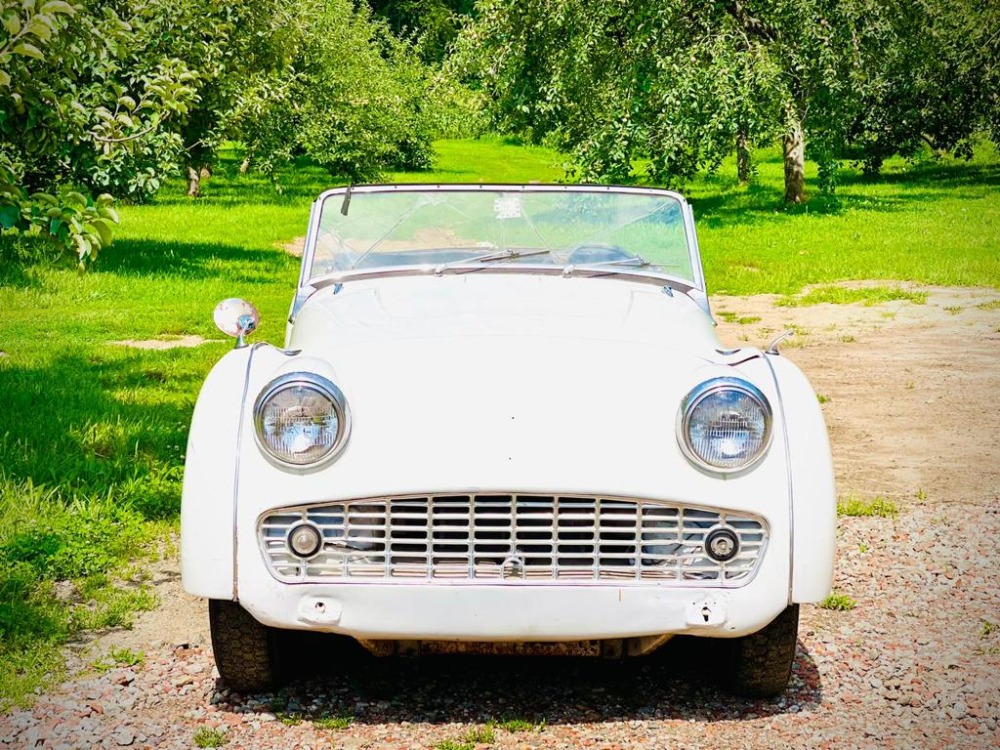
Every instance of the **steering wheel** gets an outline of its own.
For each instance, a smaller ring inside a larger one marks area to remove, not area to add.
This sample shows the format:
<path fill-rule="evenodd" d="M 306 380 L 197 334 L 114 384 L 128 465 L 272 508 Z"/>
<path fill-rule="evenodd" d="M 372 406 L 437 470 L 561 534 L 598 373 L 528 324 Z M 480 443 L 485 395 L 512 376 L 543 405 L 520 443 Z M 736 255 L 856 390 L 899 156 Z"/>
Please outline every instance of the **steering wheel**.
<path fill-rule="evenodd" d="M 627 260 L 636 256 L 616 246 L 600 243 L 586 243 L 575 246 L 571 251 L 566 262 L 572 264 L 605 263 L 605 262 Z"/>

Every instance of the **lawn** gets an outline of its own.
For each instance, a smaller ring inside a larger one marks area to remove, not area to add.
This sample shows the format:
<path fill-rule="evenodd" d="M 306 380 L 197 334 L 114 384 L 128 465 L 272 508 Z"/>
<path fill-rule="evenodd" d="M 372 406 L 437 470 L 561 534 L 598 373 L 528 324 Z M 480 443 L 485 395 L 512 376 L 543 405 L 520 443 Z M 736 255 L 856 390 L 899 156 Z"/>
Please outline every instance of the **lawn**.
<path fill-rule="evenodd" d="M 200 383 L 213 362 L 231 346 L 211 325 L 211 309 L 222 297 L 244 296 L 259 306 L 264 320 L 257 339 L 280 343 L 298 263 L 279 246 L 304 233 L 311 198 L 333 184 L 323 171 L 303 163 L 279 175 L 280 192 L 264 177 L 238 175 L 239 154 L 230 153 L 206 185 L 204 198 L 188 200 L 180 181 L 172 182 L 151 205 L 121 207 L 122 224 L 115 243 L 86 274 L 46 264 L 0 266 L 0 637 L 0 707 L 30 699 L 31 692 L 60 673 L 60 646 L 82 629 L 128 626 L 136 610 L 156 605 L 144 583 L 149 556 L 173 554 L 187 426 Z M 1000 160 L 992 147 L 984 147 L 972 162 L 927 159 L 914 165 L 891 160 L 882 179 L 867 181 L 847 164 L 835 200 L 816 195 L 807 205 L 786 209 L 781 204 L 781 161 L 776 151 L 761 152 L 758 181 L 748 189 L 735 185 L 732 164 L 687 186 L 698 218 L 702 251 L 711 292 L 735 294 L 799 292 L 804 285 L 848 279 L 908 280 L 938 284 L 1000 286 Z M 397 181 L 557 181 L 562 173 L 559 153 L 497 140 L 439 142 L 435 171 L 391 176 Z M 194 334 L 214 341 L 196 348 L 138 350 L 113 343 Z"/>

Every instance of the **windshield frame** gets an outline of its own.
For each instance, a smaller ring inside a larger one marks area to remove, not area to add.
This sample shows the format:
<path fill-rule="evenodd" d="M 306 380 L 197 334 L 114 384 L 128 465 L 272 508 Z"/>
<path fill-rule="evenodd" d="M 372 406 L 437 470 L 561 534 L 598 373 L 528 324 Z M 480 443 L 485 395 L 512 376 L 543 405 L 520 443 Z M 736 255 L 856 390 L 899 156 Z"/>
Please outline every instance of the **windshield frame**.
<path fill-rule="evenodd" d="M 690 296 L 708 312 L 707 292 L 691 206 L 680 193 L 659 188 L 611 185 L 593 185 L 585 184 L 563 185 L 538 183 L 520 184 L 488 183 L 394 183 L 344 186 L 323 191 L 313 203 L 301 262 L 297 293 L 291 310 L 290 323 L 307 297 L 320 288 L 355 280 L 406 275 L 430 275 L 441 270 L 424 263 L 340 270 L 324 274 L 312 275 L 316 244 L 319 234 L 321 218 L 327 201 L 349 201 L 353 195 L 365 193 L 434 192 L 474 192 L 547 193 L 562 192 L 630 194 L 669 198 L 678 202 L 682 211 L 684 230 L 693 279 L 682 279 L 652 268 L 594 264 L 580 265 L 570 275 L 585 277 L 619 278 L 670 287 Z M 449 263 L 446 271 L 452 273 L 491 272 L 550 274 L 561 274 L 566 270 L 559 266 L 517 262 L 513 259 L 500 264 L 485 264 L 474 261 Z"/>

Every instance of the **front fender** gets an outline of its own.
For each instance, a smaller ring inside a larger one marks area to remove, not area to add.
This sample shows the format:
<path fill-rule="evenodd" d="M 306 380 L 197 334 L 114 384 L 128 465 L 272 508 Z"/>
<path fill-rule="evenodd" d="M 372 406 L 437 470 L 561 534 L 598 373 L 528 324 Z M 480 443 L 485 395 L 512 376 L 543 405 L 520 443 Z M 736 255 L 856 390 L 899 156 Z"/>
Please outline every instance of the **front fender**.
<path fill-rule="evenodd" d="M 189 594 L 216 599 L 235 599 L 234 538 L 235 497 L 243 419 L 250 417 L 243 413 L 249 372 L 255 346 L 235 349 L 227 353 L 212 369 L 204 382 L 195 406 L 187 444 L 181 508 L 181 570 L 183 587 Z"/>
<path fill-rule="evenodd" d="M 793 517 L 792 540 L 792 574 L 790 600 L 794 603 L 820 602 L 831 591 L 836 543 L 836 496 L 832 458 L 826 425 L 818 400 L 809 382 L 796 365 L 780 356 L 766 355 L 780 390 L 786 441 Z"/>

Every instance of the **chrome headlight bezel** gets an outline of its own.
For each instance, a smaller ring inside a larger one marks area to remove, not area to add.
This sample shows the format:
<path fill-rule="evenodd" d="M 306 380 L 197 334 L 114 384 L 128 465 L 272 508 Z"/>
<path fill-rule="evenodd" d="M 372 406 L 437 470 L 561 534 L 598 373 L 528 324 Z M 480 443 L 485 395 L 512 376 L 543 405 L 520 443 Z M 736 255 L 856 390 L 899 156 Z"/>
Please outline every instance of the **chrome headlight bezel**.
<path fill-rule="evenodd" d="M 277 377 L 270 381 L 257 397 L 253 408 L 254 431 L 256 443 L 264 455 L 270 460 L 283 468 L 299 470 L 308 470 L 323 465 L 339 455 L 346 445 L 351 426 L 351 417 L 346 398 L 340 388 L 327 378 L 312 372 L 291 372 Z M 337 433 L 331 445 L 322 453 L 306 461 L 291 461 L 274 452 L 264 436 L 264 409 L 269 401 L 283 391 L 295 387 L 302 387 L 313 390 L 331 402 L 337 419 Z"/>
<path fill-rule="evenodd" d="M 694 387 L 682 401 L 677 420 L 677 440 L 682 452 L 691 463 L 703 470 L 711 473 L 728 475 L 743 472 L 754 466 L 767 454 L 772 435 L 773 412 L 768 399 L 759 388 L 742 378 L 730 377 L 717 377 L 705 381 Z M 707 399 L 724 392 L 736 392 L 752 399 L 761 410 L 764 420 L 764 430 L 759 449 L 742 464 L 731 466 L 719 465 L 709 462 L 696 451 L 692 443 L 691 432 L 691 419 L 695 408 Z"/>

